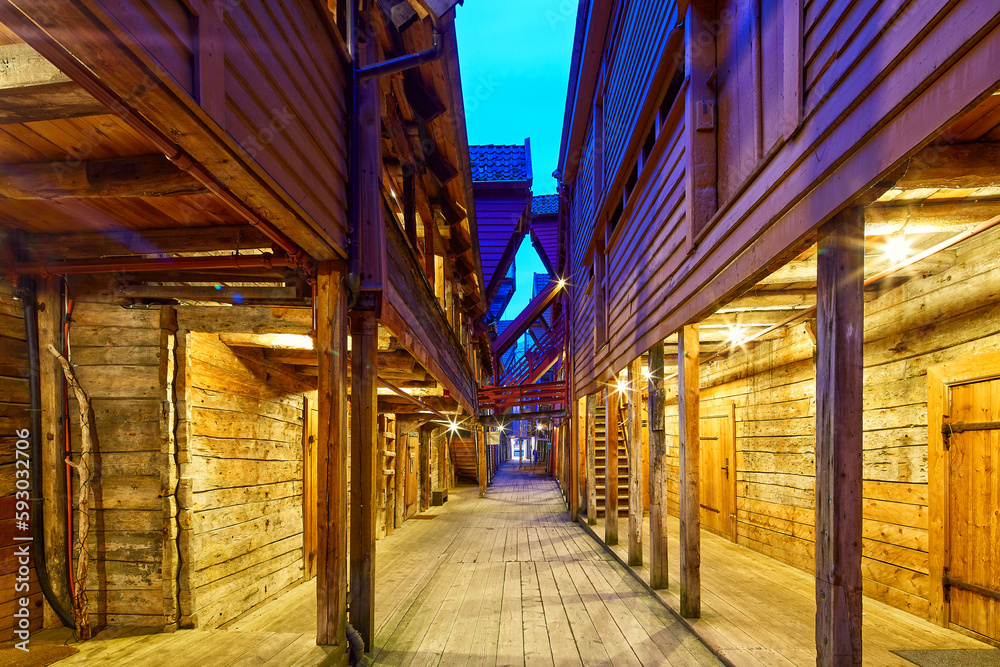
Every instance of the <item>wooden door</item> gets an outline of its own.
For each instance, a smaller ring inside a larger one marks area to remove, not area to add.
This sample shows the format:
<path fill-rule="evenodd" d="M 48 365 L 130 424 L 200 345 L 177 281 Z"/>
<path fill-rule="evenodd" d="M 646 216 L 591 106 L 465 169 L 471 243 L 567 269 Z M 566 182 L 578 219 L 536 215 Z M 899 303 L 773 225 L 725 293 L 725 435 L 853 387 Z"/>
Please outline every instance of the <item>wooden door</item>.
<path fill-rule="evenodd" d="M 1000 466 L 1000 394 L 1000 378 L 952 386 L 950 416 L 944 427 L 950 481 L 948 495 L 949 518 L 948 553 L 944 582 L 951 624 L 995 640 L 1000 639 Z"/>
<path fill-rule="evenodd" d="M 711 410 L 702 415 L 700 423 L 700 498 L 702 527 L 735 541 L 736 537 L 736 491 L 735 468 L 735 418 L 734 405 L 730 404 L 721 409 Z"/>
<path fill-rule="evenodd" d="M 306 397 L 304 401 L 303 416 L 303 473 L 303 553 L 304 579 L 308 580 L 316 575 L 317 541 L 317 521 L 316 517 L 317 507 L 317 455 L 316 448 L 318 429 L 318 407 L 316 401 Z"/>

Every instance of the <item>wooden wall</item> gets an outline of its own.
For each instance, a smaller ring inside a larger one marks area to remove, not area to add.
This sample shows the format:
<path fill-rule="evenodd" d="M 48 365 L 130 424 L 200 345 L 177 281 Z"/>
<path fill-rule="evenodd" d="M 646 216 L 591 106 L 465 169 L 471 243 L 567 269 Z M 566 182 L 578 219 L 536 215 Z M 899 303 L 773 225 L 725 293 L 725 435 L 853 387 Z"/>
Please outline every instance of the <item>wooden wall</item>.
<path fill-rule="evenodd" d="M 939 274 L 912 279 L 868 302 L 865 309 L 864 483 L 863 568 L 865 595 L 926 618 L 930 583 L 928 569 L 927 366 L 1000 350 L 1000 306 L 997 301 L 997 287 L 1000 283 L 1000 229 L 959 244 L 954 265 Z M 749 352 L 702 366 L 702 413 L 730 401 L 736 405 L 738 543 L 811 573 L 814 568 L 815 373 L 813 340 L 807 321 L 790 327 L 781 337 L 759 343 Z M 675 397 L 667 410 L 669 469 L 668 489 L 671 512 L 677 511 L 677 415 Z"/>
<path fill-rule="evenodd" d="M 569 146 L 569 154 L 580 157 L 576 173 L 566 175 L 575 190 L 572 209 L 577 312 L 575 382 L 577 395 L 587 394 L 658 340 L 714 311 L 719 302 L 776 268 L 810 241 L 816 227 L 936 135 L 947 123 L 1000 86 L 1000 72 L 992 64 L 1000 47 L 1000 17 L 993 7 L 971 0 L 935 0 L 920 4 L 866 0 L 849 4 L 820 0 L 801 3 L 804 31 L 799 49 L 796 34 L 785 40 L 785 25 L 798 24 L 794 3 L 764 3 L 759 17 L 745 14 L 746 0 L 728 0 L 719 8 L 730 13 L 720 19 L 719 107 L 719 158 L 723 180 L 718 212 L 698 236 L 664 210 L 658 219 L 642 216 L 643 207 L 654 206 L 660 191 L 648 185 L 671 177 L 661 171 L 687 168 L 661 153 L 640 170 L 638 181 L 639 204 L 625 204 L 619 225 L 639 235 L 649 223 L 666 235 L 675 223 L 685 230 L 641 246 L 650 250 L 631 272 L 641 285 L 655 285 L 646 301 L 634 302 L 627 286 L 610 279 L 619 243 L 611 234 L 608 284 L 612 286 L 609 311 L 629 326 L 610 324 L 607 350 L 587 350 L 589 298 L 587 253 L 600 245 L 600 227 L 616 206 L 589 203 L 594 169 L 586 167 L 599 148 Z M 782 32 L 781 126 L 772 125 L 778 103 L 775 32 Z M 630 167 L 609 175 L 604 191 L 615 194 L 630 174 Z M 627 141 L 642 147 L 651 125 L 637 126 Z M 623 52 L 617 37 L 609 40 L 603 58 L 612 61 Z M 581 101 L 577 114 L 590 114 L 592 101 Z M 581 70 L 588 76 L 599 76 L 589 65 Z M 797 60 L 802 62 L 802 81 L 794 67 Z"/>
<path fill-rule="evenodd" d="M 575 266 L 575 304 L 572 332 L 575 375 L 581 383 L 598 373 L 621 348 L 629 346 L 657 317 L 665 287 L 671 276 L 663 268 L 681 254 L 686 235 L 685 218 L 685 189 L 684 185 L 686 140 L 683 119 L 676 112 L 666 118 L 649 158 L 650 169 L 644 171 L 637 185 L 637 193 L 624 216 L 630 223 L 621 225 L 608 246 L 606 282 L 609 287 L 606 310 L 611 344 L 594 351 L 595 300 L 600 294 L 599 285 L 588 283 L 589 267 Z"/>
<path fill-rule="evenodd" d="M 25 594 L 15 590 L 17 571 L 20 565 L 16 553 L 17 546 L 12 538 L 17 534 L 15 522 L 16 502 L 16 473 L 15 452 L 18 430 L 32 430 L 29 408 L 27 348 L 21 302 L 13 299 L 14 286 L 0 275 L 0 642 L 13 638 L 14 613 L 18 607 L 17 599 Z M 42 628 L 42 597 L 33 563 L 30 567 L 29 595 L 30 631 Z"/>
<path fill-rule="evenodd" d="M 161 419 L 169 402 L 162 379 L 167 358 L 161 337 L 160 308 L 126 309 L 113 304 L 109 289 L 97 279 L 81 278 L 70 282 L 70 294 L 74 301 L 70 331 L 71 358 L 79 382 L 91 400 L 96 430 L 94 446 L 90 533 L 87 548 L 91 557 L 87 586 L 92 626 L 111 625 L 163 627 L 171 621 L 174 610 L 165 604 L 165 588 L 171 585 L 162 575 L 168 531 L 164 514 L 166 490 L 163 485 L 170 469 L 166 455 L 165 423 Z M 79 410 L 74 396 L 70 401 L 70 423 L 74 458 L 78 458 L 80 442 Z"/>
<path fill-rule="evenodd" d="M 304 382 L 257 355 L 228 348 L 216 334 L 188 332 L 183 352 L 185 401 L 178 430 L 185 433 L 180 474 L 182 487 L 190 488 L 190 496 L 180 495 L 182 507 L 190 500 L 190 536 L 181 557 L 195 565 L 183 580 L 188 587 L 181 600 L 190 599 L 190 625 L 203 628 L 218 627 L 303 579 L 303 431 L 304 397 L 311 390 Z"/>
<path fill-rule="evenodd" d="M 217 181 L 273 223 L 315 259 L 329 259 L 347 254 L 347 131 L 345 122 L 347 93 L 346 50 L 324 2 L 248 3 L 224 0 L 145 0 L 138 3 L 110 0 L 97 6 L 78 0 L 44 0 L 25 9 L 30 19 L 50 32 L 41 36 L 25 24 L 15 27 L 43 53 L 55 42 L 85 66 L 106 88 L 214 174 Z M 182 214 L 196 220 L 205 217 L 202 207 L 194 204 Z"/>

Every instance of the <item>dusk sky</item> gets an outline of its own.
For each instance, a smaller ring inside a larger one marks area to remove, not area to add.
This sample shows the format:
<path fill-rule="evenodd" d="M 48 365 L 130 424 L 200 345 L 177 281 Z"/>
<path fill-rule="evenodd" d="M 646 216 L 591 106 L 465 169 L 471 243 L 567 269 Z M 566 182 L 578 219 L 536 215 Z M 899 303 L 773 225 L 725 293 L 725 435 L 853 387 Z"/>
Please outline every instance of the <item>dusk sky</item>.
<path fill-rule="evenodd" d="M 578 3 L 574 0 L 467 0 L 457 11 L 456 25 L 469 144 L 523 144 L 525 137 L 530 138 L 533 174 L 533 194 L 555 194 L 557 182 L 551 175 L 557 166 Z M 526 236 L 516 258 L 517 286 L 513 299 L 502 317 L 509 320 L 523 309 L 531 297 L 533 272 L 543 273 L 545 269 Z"/>

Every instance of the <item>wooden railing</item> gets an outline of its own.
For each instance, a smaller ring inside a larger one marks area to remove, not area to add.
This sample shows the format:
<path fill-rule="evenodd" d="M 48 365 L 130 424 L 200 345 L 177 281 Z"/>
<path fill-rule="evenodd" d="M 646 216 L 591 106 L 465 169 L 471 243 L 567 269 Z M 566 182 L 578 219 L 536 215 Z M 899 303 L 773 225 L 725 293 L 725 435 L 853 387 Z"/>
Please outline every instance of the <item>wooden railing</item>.
<path fill-rule="evenodd" d="M 481 413 L 491 409 L 494 415 L 499 415 L 514 407 L 524 407 L 546 405 L 564 405 L 566 401 L 566 384 L 563 380 L 554 382 L 493 387 L 487 387 L 481 390 L 479 396 L 479 404 Z"/>
<path fill-rule="evenodd" d="M 552 366 L 562 351 L 564 339 L 564 328 L 561 320 L 547 330 L 538 340 L 536 344 L 529 348 L 523 356 L 500 376 L 497 386 L 508 386 L 533 382 Z"/>

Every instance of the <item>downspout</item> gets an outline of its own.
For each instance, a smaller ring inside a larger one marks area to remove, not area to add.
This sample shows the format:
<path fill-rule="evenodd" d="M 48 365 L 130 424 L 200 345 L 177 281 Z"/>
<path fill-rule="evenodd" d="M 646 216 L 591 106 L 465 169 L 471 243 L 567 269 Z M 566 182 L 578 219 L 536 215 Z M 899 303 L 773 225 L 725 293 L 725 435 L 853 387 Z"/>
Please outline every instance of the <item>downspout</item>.
<path fill-rule="evenodd" d="M 436 18 L 431 14 L 433 35 L 432 48 L 359 68 L 358 58 L 359 14 L 355 2 L 349 2 L 347 6 L 346 19 L 348 52 L 351 59 L 350 113 L 349 126 L 349 225 L 348 270 L 345 282 L 348 297 L 347 309 L 351 310 L 356 306 L 360 290 L 362 243 L 360 228 L 361 214 L 360 151 L 359 86 L 372 79 L 392 74 L 440 59 L 443 54 L 442 38 Z M 367 0 L 362 5 L 362 13 L 371 8 Z"/>
<path fill-rule="evenodd" d="M 31 513 L 32 551 L 37 577 L 45 599 L 67 627 L 75 627 L 73 616 L 65 609 L 53 590 L 45 561 L 44 533 L 41 490 L 42 468 L 41 434 L 42 428 L 41 415 L 40 373 L 35 279 L 22 277 L 19 282 L 19 293 L 22 303 L 28 349 L 29 383 L 31 429 L 30 446 L 31 458 L 30 463 L 32 496 L 31 501 Z"/>

